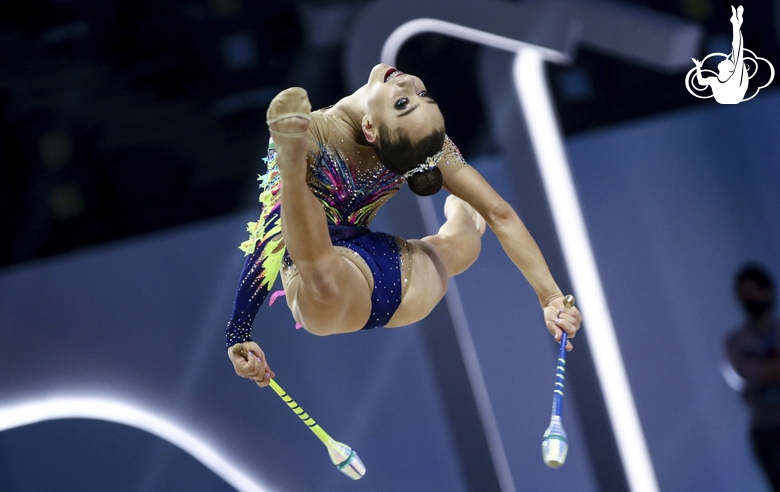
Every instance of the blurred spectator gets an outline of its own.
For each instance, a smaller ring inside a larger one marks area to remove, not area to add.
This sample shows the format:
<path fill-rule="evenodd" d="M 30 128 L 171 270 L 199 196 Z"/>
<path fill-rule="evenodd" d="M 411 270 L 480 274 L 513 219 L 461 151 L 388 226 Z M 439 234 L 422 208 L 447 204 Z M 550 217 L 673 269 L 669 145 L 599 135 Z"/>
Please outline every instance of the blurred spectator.
<path fill-rule="evenodd" d="M 741 268 L 737 273 L 735 280 L 736 295 L 746 314 L 746 319 L 742 325 L 728 335 L 726 342 L 727 355 L 736 372 L 744 379 L 742 394 L 750 410 L 750 437 L 755 454 L 769 479 L 775 492 L 780 492 L 780 321 L 774 313 L 776 294 L 774 283 L 770 275 L 762 265 L 750 264 Z"/>

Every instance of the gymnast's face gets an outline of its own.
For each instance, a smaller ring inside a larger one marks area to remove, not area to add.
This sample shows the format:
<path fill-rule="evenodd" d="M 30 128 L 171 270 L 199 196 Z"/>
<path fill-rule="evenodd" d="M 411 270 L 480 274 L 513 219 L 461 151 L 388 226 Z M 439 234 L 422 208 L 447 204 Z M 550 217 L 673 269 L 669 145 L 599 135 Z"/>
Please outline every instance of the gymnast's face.
<path fill-rule="evenodd" d="M 436 103 L 429 95 L 423 83 L 418 77 L 403 73 L 385 64 L 379 64 L 372 69 L 366 86 L 367 108 L 363 123 L 364 134 L 369 143 L 374 143 L 379 125 L 385 125 L 392 135 L 400 131 L 412 135 L 428 135 L 433 131 L 444 127 L 444 119 Z"/>

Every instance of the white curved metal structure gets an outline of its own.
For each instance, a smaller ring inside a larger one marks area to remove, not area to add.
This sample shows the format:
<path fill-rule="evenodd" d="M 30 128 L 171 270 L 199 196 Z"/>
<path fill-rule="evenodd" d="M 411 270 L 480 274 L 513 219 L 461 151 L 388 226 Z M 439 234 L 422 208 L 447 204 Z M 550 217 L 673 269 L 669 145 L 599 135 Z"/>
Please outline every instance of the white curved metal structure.
<path fill-rule="evenodd" d="M 125 425 L 142 430 L 167 441 L 186 452 L 240 492 L 273 492 L 270 488 L 258 482 L 243 471 L 237 468 L 221 455 L 220 451 L 202 438 L 186 430 L 184 426 L 177 423 L 172 419 L 156 414 L 137 405 L 101 397 L 86 396 L 76 397 L 67 396 L 36 399 L 0 407 L 0 432 L 11 429 L 46 421 L 65 419 L 89 419 L 105 421 Z"/>

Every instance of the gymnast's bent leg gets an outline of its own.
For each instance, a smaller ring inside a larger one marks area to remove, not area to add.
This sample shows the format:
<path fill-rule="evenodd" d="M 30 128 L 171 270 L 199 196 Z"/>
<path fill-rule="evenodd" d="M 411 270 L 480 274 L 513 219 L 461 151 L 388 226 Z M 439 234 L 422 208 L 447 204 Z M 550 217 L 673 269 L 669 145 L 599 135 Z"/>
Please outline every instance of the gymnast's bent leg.
<path fill-rule="evenodd" d="M 446 293 L 448 278 L 463 272 L 476 260 L 481 249 L 481 237 L 485 231 L 486 224 L 483 218 L 466 202 L 450 194 L 445 203 L 445 215 L 447 219 L 436 235 L 426 237 L 421 240 L 409 240 L 411 263 L 411 276 L 408 289 L 399 308 L 386 326 L 390 328 L 403 326 L 419 321 L 429 314 Z"/>
<path fill-rule="evenodd" d="M 448 276 L 454 276 L 463 272 L 475 262 L 481 250 L 481 238 L 485 231 L 486 222 L 469 204 L 453 195 L 449 195 L 446 200 L 444 208 L 444 213 L 447 220 L 441 227 L 436 235 L 423 238 L 422 240 L 435 247 L 446 267 Z"/>
<path fill-rule="evenodd" d="M 306 183 L 308 138 L 297 138 L 295 134 L 308 131 L 309 120 L 297 116 L 283 117 L 289 113 L 309 114 L 310 105 L 304 89 L 294 88 L 283 91 L 272 101 L 268 111 L 269 122 L 282 117 L 270 125 L 277 152 L 276 162 L 281 176 L 281 198 L 282 232 L 288 252 L 299 273 L 285 288 L 290 306 L 297 321 L 312 333 L 322 335 L 355 331 L 363 327 L 371 311 L 371 291 L 365 277 L 355 264 L 338 253 L 332 245 L 323 208 Z"/>

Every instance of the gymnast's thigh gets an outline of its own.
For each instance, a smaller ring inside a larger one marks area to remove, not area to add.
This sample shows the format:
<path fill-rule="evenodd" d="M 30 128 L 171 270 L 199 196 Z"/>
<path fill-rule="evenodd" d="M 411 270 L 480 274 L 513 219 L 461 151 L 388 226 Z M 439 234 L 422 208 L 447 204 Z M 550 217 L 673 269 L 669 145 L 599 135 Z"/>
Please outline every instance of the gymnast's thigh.
<path fill-rule="evenodd" d="M 410 250 L 409 254 L 411 266 L 409 278 L 409 285 L 396 312 L 386 326 L 388 328 L 404 326 L 419 321 L 428 315 L 443 297 L 446 292 L 448 281 L 448 277 L 445 264 L 432 244 L 419 240 L 407 240 Z"/>
<path fill-rule="evenodd" d="M 311 333 L 318 335 L 325 335 L 358 331 L 364 326 L 371 313 L 371 295 L 373 284 L 370 280 L 370 270 L 363 260 L 345 248 L 337 248 L 339 265 L 332 271 L 337 288 L 333 296 L 322 297 L 315 295 L 314 290 L 302 278 L 294 265 L 289 268 L 283 268 L 281 276 L 285 291 L 285 298 L 295 320 Z"/>

